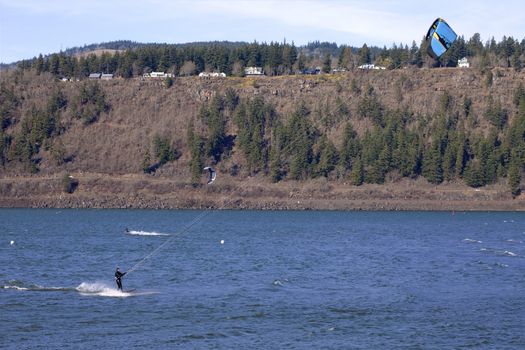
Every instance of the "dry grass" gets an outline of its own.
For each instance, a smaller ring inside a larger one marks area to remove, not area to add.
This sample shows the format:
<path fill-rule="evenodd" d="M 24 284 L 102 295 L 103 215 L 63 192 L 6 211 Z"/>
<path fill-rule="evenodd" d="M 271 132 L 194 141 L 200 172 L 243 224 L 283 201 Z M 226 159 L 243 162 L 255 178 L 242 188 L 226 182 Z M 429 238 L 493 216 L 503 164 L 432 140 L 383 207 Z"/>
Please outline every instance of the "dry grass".
<path fill-rule="evenodd" d="M 477 70 L 445 68 L 441 69 L 382 71 L 354 71 L 329 75 L 209 79 L 201 79 L 197 77 L 176 78 L 172 87 L 167 89 L 160 80 L 125 80 L 99 81 L 112 108 L 94 124 L 86 126 L 72 117 L 70 107 L 62 114 L 62 123 L 68 128 L 59 138 L 64 145 L 68 156 L 74 156 L 74 161 L 56 167 L 49 152 L 41 151 L 40 175 L 22 181 L 15 176 L 25 175 L 23 167 L 0 168 L 0 178 L 4 178 L 0 190 L 4 202 L 10 197 L 13 203 L 27 196 L 55 196 L 60 187 L 57 181 L 65 171 L 80 177 L 80 186 L 73 196 L 90 196 L 109 197 L 103 202 L 117 204 L 134 195 L 137 207 L 148 206 L 157 195 L 168 201 L 163 204 L 196 207 L 206 204 L 198 195 L 200 189 L 189 186 L 188 153 L 186 146 L 186 127 L 191 120 L 196 118 L 200 106 L 231 87 L 243 98 L 264 97 L 285 120 L 300 101 L 305 102 L 312 111 L 326 103 L 330 104 L 338 97 L 349 106 L 350 119 L 342 120 L 326 131 L 336 145 L 340 146 L 342 126 L 349 120 L 360 135 L 371 126 L 370 122 L 359 118 L 356 111 L 359 97 L 351 88 L 352 81 L 356 82 L 362 91 L 371 85 L 387 109 L 396 109 L 406 106 L 414 112 L 416 121 L 424 114 L 437 110 L 440 98 L 445 90 L 452 96 L 455 108 L 459 108 L 465 96 L 472 98 L 474 112 L 481 124 L 477 127 L 480 132 L 484 129 L 483 115 L 489 94 L 498 99 L 507 110 L 513 111 L 512 93 L 520 82 L 525 84 L 525 72 L 499 69 L 490 88 L 485 86 L 483 77 Z M 509 200 L 504 183 L 480 193 L 461 185 L 442 185 L 437 188 L 423 182 L 401 179 L 393 174 L 385 186 L 369 185 L 357 188 L 340 182 L 321 179 L 303 183 L 288 181 L 274 185 L 263 177 L 248 177 L 241 168 L 238 177 L 223 176 L 224 181 L 205 192 L 221 205 L 241 201 L 240 205 L 257 205 L 258 199 L 277 207 L 298 206 L 287 200 L 328 200 L 331 204 L 318 205 L 345 207 L 344 201 L 390 200 L 467 201 Z M 3 75 L 0 80 L 13 88 L 24 101 L 19 111 L 20 119 L 33 106 L 42 109 L 54 89 L 61 88 L 70 101 L 76 95 L 82 82 L 57 82 L 49 75 L 20 74 L 15 72 Z M 145 151 L 151 150 L 154 135 L 167 136 L 182 153 L 181 158 L 160 168 L 154 176 L 143 175 L 141 166 Z M 229 169 L 234 163 L 242 165 L 241 152 L 234 148 L 232 156 L 222 167 Z M 21 123 L 17 123 L 9 132 L 16 133 Z"/>

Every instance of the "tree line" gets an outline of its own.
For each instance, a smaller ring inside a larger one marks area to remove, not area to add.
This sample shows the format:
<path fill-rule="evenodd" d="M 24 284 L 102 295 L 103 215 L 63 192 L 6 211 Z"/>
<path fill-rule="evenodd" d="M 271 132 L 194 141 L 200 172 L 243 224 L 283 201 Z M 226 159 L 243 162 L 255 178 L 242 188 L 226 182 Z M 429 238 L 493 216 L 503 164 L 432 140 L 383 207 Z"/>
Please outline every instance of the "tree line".
<path fill-rule="evenodd" d="M 423 39 L 419 46 L 414 40 L 410 46 L 403 44 L 394 44 L 389 48 L 363 45 L 359 48 L 334 43 L 314 42 L 298 47 L 293 44 L 273 42 L 267 43 L 242 43 L 220 42 L 177 44 L 141 44 L 124 42 L 106 43 L 104 47 L 125 49 L 110 53 L 77 55 L 75 49 L 46 56 L 40 55 L 32 59 L 20 61 L 17 66 L 21 69 L 35 69 L 38 73 L 49 72 L 58 77 L 71 77 L 84 78 L 95 72 L 111 73 L 123 78 L 134 78 L 153 71 L 160 71 L 172 73 L 177 76 L 188 76 L 207 71 L 223 72 L 228 75 L 243 76 L 245 67 L 255 66 L 263 67 L 266 75 L 283 75 L 300 73 L 312 68 L 321 67 L 323 71 L 328 72 L 335 68 L 344 69 L 352 69 L 364 64 L 374 63 L 390 69 L 409 67 L 431 67 L 442 66 L 453 67 L 457 65 L 457 60 L 463 57 L 476 58 L 476 65 L 481 69 L 493 67 L 512 67 L 520 71 L 525 61 L 525 39 L 520 40 L 505 36 L 498 42 L 493 38 L 483 44 L 480 35 L 476 33 L 468 41 L 461 35 L 443 56 L 437 60 L 432 59 L 426 55 L 426 44 Z"/>

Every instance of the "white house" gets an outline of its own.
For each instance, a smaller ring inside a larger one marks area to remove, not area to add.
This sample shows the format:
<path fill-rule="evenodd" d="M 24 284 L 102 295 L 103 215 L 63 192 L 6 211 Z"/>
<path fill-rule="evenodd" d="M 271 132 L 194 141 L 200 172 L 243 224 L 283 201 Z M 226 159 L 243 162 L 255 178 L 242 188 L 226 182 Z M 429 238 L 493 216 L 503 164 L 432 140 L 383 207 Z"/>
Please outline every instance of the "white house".
<path fill-rule="evenodd" d="M 114 75 L 112 74 L 102 74 L 101 79 L 104 80 L 109 80 L 113 79 Z"/>
<path fill-rule="evenodd" d="M 210 77 L 217 77 L 221 78 L 226 77 L 226 74 L 222 72 L 221 73 L 215 72 L 201 72 L 200 74 L 199 72 L 199 77 L 205 77 L 203 78 Z"/>
<path fill-rule="evenodd" d="M 152 72 L 150 73 L 144 73 L 143 76 L 145 78 L 162 78 L 173 77 L 173 75 L 172 73 L 158 72 Z"/>
<path fill-rule="evenodd" d="M 100 79 L 102 74 L 103 73 L 92 73 L 89 75 L 89 79 Z"/>
<path fill-rule="evenodd" d="M 259 76 L 264 75 L 262 67 L 246 67 L 244 71 L 245 75 L 248 76 Z"/>
<path fill-rule="evenodd" d="M 469 68 L 470 65 L 467 58 L 465 57 L 464 57 L 458 60 L 458 67 L 463 68 Z"/>
<path fill-rule="evenodd" d="M 373 64 L 364 64 L 358 67 L 359 69 L 372 70 L 370 69 L 379 70 L 385 70 L 386 68 L 382 66 L 377 66 Z"/>

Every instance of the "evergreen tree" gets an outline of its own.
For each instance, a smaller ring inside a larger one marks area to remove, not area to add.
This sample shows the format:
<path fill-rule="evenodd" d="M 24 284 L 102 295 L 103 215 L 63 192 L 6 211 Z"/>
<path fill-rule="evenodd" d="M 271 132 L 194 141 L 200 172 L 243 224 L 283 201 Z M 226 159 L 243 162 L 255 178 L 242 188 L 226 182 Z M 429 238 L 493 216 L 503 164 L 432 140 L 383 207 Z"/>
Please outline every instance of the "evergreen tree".
<path fill-rule="evenodd" d="M 521 191 L 520 185 L 521 181 L 522 163 L 518 156 L 517 152 L 513 152 L 510 163 L 508 173 L 508 185 L 511 193 L 513 197 L 520 195 Z"/>
<path fill-rule="evenodd" d="M 297 69 L 301 72 L 303 72 L 306 68 L 306 60 L 305 56 L 301 54 L 302 55 L 299 55 L 297 62 Z"/>
<path fill-rule="evenodd" d="M 326 135 L 322 135 L 320 140 L 319 145 L 320 150 L 316 173 L 319 177 L 320 176 L 328 177 L 329 173 L 333 171 L 338 161 L 338 153 L 336 148 L 332 141 L 327 139 Z"/>
<path fill-rule="evenodd" d="M 226 109 L 230 111 L 230 112 L 235 110 L 239 103 L 239 97 L 237 93 L 231 88 L 228 88 L 225 93 L 224 100 L 224 105 Z"/>
<path fill-rule="evenodd" d="M 507 111 L 503 109 L 498 99 L 496 102 L 490 94 L 488 101 L 488 108 L 485 113 L 485 117 L 495 126 L 501 131 L 506 124 L 508 119 Z"/>
<path fill-rule="evenodd" d="M 8 154 L 11 141 L 11 136 L 7 135 L 0 128 L 0 165 L 3 166 L 7 163 L 8 159 Z"/>
<path fill-rule="evenodd" d="M 151 156 L 149 150 L 147 149 L 144 154 L 143 160 L 141 164 L 141 167 L 144 173 L 150 173 L 151 171 Z"/>
<path fill-rule="evenodd" d="M 204 108 L 201 112 L 201 118 L 203 118 L 208 128 L 208 136 L 205 147 L 205 151 L 207 155 L 213 158 L 216 163 L 220 161 L 225 148 L 226 136 L 226 127 L 227 121 L 223 111 L 223 99 L 219 96 L 215 96 L 208 109 Z"/>
<path fill-rule="evenodd" d="M 374 124 L 381 127 L 385 127 L 385 122 L 383 112 L 383 107 L 374 92 L 372 87 L 369 87 L 366 95 L 362 97 L 359 101 L 357 110 L 360 117 L 365 118 L 370 118 Z"/>
<path fill-rule="evenodd" d="M 379 157 L 377 162 L 378 182 L 376 183 L 383 183 L 385 180 L 385 176 L 388 172 L 390 170 L 391 154 L 391 149 L 386 143 L 379 155 Z"/>
<path fill-rule="evenodd" d="M 358 53 L 359 57 L 359 65 L 368 64 L 372 63 L 371 62 L 371 57 L 370 50 L 366 44 L 364 44 L 361 49 L 360 48 Z"/>
<path fill-rule="evenodd" d="M 455 164 L 457 152 L 456 146 L 454 143 L 450 143 L 447 147 L 445 153 L 443 157 L 443 177 L 445 181 L 451 181 L 455 176 Z"/>
<path fill-rule="evenodd" d="M 465 135 L 463 131 L 464 130 L 459 130 L 456 139 L 456 157 L 454 162 L 455 168 L 455 175 L 458 177 L 462 176 L 466 162 L 466 142 Z"/>
<path fill-rule="evenodd" d="M 296 180 L 305 179 L 311 174 L 312 154 L 312 146 L 314 139 L 313 130 L 308 119 L 309 112 L 304 103 L 301 103 L 293 114 L 289 124 L 287 128 L 290 141 L 290 150 L 293 155 L 292 161 L 290 167 L 290 176 Z"/>
<path fill-rule="evenodd" d="M 343 144 L 341 149 L 340 164 L 345 170 L 351 170 L 354 160 L 359 154 L 359 142 L 357 138 L 357 134 L 354 130 L 351 123 L 347 123 L 344 129 L 343 134 Z"/>
<path fill-rule="evenodd" d="M 364 181 L 364 174 L 363 165 L 360 157 L 358 157 L 357 159 L 356 157 L 354 164 L 352 168 L 351 175 L 352 184 L 358 186 L 362 185 Z"/>
<path fill-rule="evenodd" d="M 266 130 L 272 126 L 275 117 L 273 109 L 265 103 L 262 98 L 258 97 L 245 104 L 241 104 L 237 110 L 234 119 L 238 129 L 239 146 L 243 150 L 247 163 L 249 173 L 255 173 L 266 168 L 267 157 L 268 153 L 266 137 Z"/>
<path fill-rule="evenodd" d="M 110 105 L 106 100 L 105 94 L 103 90 L 97 82 L 90 81 L 81 85 L 78 95 L 73 100 L 72 113 L 78 118 L 83 120 L 84 124 L 88 125 L 97 121 L 101 113 L 106 112 L 110 109 Z"/>
<path fill-rule="evenodd" d="M 281 163 L 279 146 L 276 140 L 273 146 L 270 151 L 269 170 L 269 174 L 272 182 L 274 183 L 279 182 L 282 178 Z"/>
<path fill-rule="evenodd" d="M 324 58 L 323 63 L 322 71 L 325 73 L 330 73 L 331 71 L 331 57 L 329 53 L 327 53 Z"/>
<path fill-rule="evenodd" d="M 195 185 L 199 183 L 202 172 L 203 166 L 202 153 L 203 143 L 201 137 L 195 133 L 193 121 L 188 125 L 187 132 L 187 143 L 191 155 L 191 159 L 189 163 L 192 183 Z"/>
<path fill-rule="evenodd" d="M 9 87 L 4 83 L 0 83 L 0 130 L 3 130 L 9 127 L 13 122 L 15 118 L 17 109 L 21 104 L 22 99 L 17 96 L 14 91 L 14 86 Z"/>
<path fill-rule="evenodd" d="M 156 135 L 153 140 L 154 155 L 158 161 L 158 165 L 159 167 L 167 163 L 176 159 L 178 155 L 176 150 L 172 148 L 170 140 L 166 137 L 161 137 Z"/>
<path fill-rule="evenodd" d="M 64 164 L 66 161 L 66 150 L 64 145 L 60 139 L 55 139 L 51 148 L 50 151 L 51 154 L 56 166 L 60 166 Z"/>
<path fill-rule="evenodd" d="M 38 74 L 40 75 L 44 70 L 44 60 L 42 54 L 39 54 L 39 55 L 36 61 L 35 62 L 35 69 L 37 73 Z"/>
<path fill-rule="evenodd" d="M 439 149 L 438 145 L 433 145 L 426 151 L 424 155 L 422 168 L 423 176 L 430 182 L 434 184 L 440 184 L 443 180 L 442 158 Z"/>
<path fill-rule="evenodd" d="M 350 69 L 352 68 L 352 53 L 351 48 L 347 46 L 343 46 L 341 50 L 341 51 L 338 62 L 339 68 L 343 68 Z"/>
<path fill-rule="evenodd" d="M 467 164 L 464 171 L 464 178 L 465 182 L 468 186 L 475 187 L 480 187 L 484 185 L 484 178 L 479 162 L 474 160 L 470 160 Z"/>

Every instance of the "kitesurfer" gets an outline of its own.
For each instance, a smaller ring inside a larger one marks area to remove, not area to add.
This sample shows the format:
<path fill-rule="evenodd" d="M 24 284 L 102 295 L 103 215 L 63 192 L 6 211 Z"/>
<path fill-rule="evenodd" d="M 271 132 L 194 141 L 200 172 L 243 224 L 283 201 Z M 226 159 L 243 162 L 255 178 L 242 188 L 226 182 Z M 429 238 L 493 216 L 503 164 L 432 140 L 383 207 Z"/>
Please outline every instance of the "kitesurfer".
<path fill-rule="evenodd" d="M 118 265 L 116 268 L 115 275 L 115 279 L 117 284 L 118 290 L 122 291 L 122 278 L 126 273 L 127 272 L 122 272 L 120 271 Z"/>

